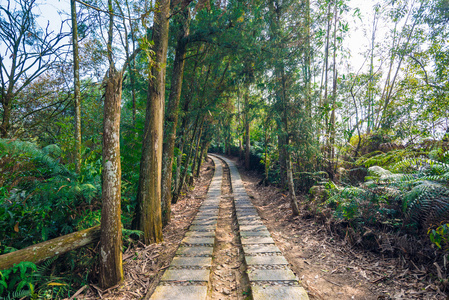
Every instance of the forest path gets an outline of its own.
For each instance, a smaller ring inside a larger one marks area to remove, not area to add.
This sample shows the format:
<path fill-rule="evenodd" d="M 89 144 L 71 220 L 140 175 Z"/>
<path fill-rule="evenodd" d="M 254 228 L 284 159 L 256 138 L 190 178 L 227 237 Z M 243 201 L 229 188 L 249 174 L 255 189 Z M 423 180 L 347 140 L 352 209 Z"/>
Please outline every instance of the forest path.
<path fill-rule="evenodd" d="M 150 299 L 177 299 L 182 295 L 183 300 L 220 299 L 286 299 L 308 299 L 307 293 L 299 284 L 296 276 L 289 268 L 286 260 L 274 242 L 251 202 L 247 194 L 237 168 L 233 162 L 225 158 L 217 156 L 209 156 L 213 159 L 215 166 L 215 173 L 208 191 L 207 196 L 200 208 L 172 262 L 162 277 L 160 282 Z M 218 158 L 225 162 L 222 167 L 221 162 Z"/>

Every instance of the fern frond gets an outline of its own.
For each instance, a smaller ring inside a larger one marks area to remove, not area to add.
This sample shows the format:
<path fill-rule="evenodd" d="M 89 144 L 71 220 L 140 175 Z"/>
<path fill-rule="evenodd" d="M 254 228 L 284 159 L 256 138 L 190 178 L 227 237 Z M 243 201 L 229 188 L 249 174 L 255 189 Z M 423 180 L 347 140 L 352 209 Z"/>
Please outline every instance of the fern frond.
<path fill-rule="evenodd" d="M 19 291 L 15 291 L 10 293 L 5 296 L 7 297 L 0 297 L 0 300 L 10 300 L 19 299 L 30 296 L 31 295 L 31 291 L 27 290 L 21 290 Z"/>
<path fill-rule="evenodd" d="M 419 223 L 424 223 L 429 224 L 440 219 L 449 217 L 449 189 L 442 185 L 441 184 L 429 181 L 424 181 L 419 185 L 418 185 L 405 195 L 404 200 L 404 208 L 409 219 Z"/>

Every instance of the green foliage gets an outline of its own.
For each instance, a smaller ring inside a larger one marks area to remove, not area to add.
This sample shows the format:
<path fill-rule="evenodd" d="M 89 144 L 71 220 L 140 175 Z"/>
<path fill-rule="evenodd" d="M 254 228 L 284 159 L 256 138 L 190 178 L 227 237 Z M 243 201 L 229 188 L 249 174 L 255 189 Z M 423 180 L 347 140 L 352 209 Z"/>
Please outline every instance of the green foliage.
<path fill-rule="evenodd" d="M 449 175 L 448 152 L 438 155 L 438 151 L 433 151 L 429 156 L 434 159 L 423 156 L 406 158 L 390 166 L 391 171 L 375 166 L 369 168 L 370 175 L 367 184 L 369 185 L 386 187 L 385 193 L 396 198 L 402 202 L 403 208 L 409 221 L 419 223 L 425 226 L 437 223 L 444 220 L 449 217 Z"/>
<path fill-rule="evenodd" d="M 33 282 L 33 272 L 38 270 L 35 264 L 31 262 L 21 262 L 15 265 L 11 268 L 1 271 L 0 272 L 0 295 L 7 295 L 7 299 L 16 297 L 18 293 L 34 294 L 34 290 L 35 286 Z M 13 296 L 12 293 L 17 293 Z"/>
<path fill-rule="evenodd" d="M 80 174 L 78 175 L 69 170 L 59 162 L 61 151 L 57 145 L 50 145 L 41 149 L 33 143 L 17 141 L 0 140 L 0 180 L 3 184 L 3 192 L 0 196 L 0 235 L 5 237 L 2 241 L 0 252 L 5 251 L 5 247 L 10 246 L 21 248 L 37 242 L 42 241 L 78 230 L 86 228 L 99 223 L 98 203 L 101 193 L 101 160 L 92 161 L 85 160 Z"/>
<path fill-rule="evenodd" d="M 449 239 L 449 224 L 443 224 L 435 228 L 429 228 L 427 233 L 432 243 L 434 243 L 438 248 L 442 249 L 444 247 L 447 251 L 447 249 L 449 245 L 448 243 Z"/>

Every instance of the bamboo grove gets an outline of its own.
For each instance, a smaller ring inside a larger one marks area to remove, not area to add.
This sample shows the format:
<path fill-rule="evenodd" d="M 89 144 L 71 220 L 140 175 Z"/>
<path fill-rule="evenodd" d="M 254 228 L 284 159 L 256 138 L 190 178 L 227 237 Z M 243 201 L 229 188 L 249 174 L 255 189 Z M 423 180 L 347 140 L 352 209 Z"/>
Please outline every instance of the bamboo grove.
<path fill-rule="evenodd" d="M 447 25 L 449 18 L 447 2 L 442 0 L 376 1 L 365 16 L 347 0 L 210 0 L 161 0 L 153 1 L 107 0 L 71 1 L 71 10 L 62 15 L 66 20 L 58 27 L 40 26 L 39 3 L 34 0 L 8 0 L 0 6 L 1 125 L 0 156 L 1 237 L 0 255 L 67 234 L 101 225 L 98 276 L 101 287 L 108 288 L 123 280 L 122 241 L 131 235 L 139 235 L 142 242 L 148 244 L 162 242 L 162 228 L 171 220 L 171 208 L 192 184 L 208 151 L 238 156 L 248 170 L 257 170 L 264 174 L 263 183 L 277 184 L 288 193 L 293 215 L 299 215 L 298 193 L 306 193 L 319 182 L 362 181 L 366 174 L 366 159 L 383 147 L 389 150 L 425 148 L 424 144 L 438 147 L 444 141 L 448 128 L 448 63 Z M 358 50 L 347 44 L 354 24 L 364 24 L 367 46 Z M 396 161 L 411 155 L 407 153 L 392 159 Z M 353 60 L 357 51 L 362 60 Z"/>

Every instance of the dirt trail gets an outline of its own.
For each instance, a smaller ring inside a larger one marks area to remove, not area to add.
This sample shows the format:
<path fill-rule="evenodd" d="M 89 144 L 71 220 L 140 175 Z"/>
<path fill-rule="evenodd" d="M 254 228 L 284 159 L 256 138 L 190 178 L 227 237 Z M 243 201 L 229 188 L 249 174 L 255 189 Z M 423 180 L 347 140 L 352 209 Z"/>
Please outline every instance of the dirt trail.
<path fill-rule="evenodd" d="M 237 227 L 236 220 L 235 210 L 233 202 L 230 181 L 229 169 L 227 165 L 222 162 L 223 173 L 222 197 L 221 197 L 219 214 L 216 231 L 216 238 L 211 271 L 211 280 L 210 278 L 211 290 L 208 299 L 219 300 L 246 299 L 250 287 L 246 273 L 246 268 L 244 264 L 244 258 Z"/>

